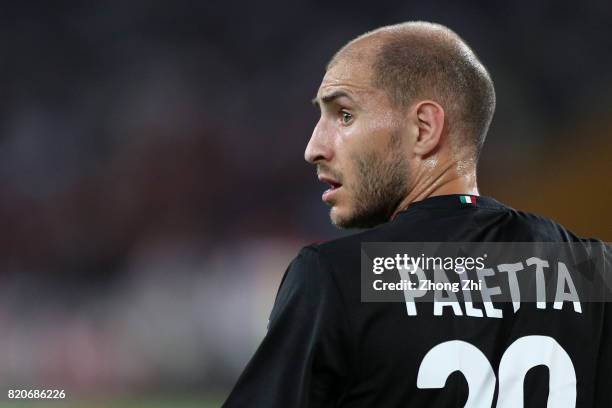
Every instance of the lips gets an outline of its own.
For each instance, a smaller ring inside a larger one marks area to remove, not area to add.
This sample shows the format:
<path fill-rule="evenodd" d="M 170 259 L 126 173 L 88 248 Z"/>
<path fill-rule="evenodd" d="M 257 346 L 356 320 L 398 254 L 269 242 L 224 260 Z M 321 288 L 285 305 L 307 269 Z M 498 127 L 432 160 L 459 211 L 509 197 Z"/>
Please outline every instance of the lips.
<path fill-rule="evenodd" d="M 342 187 L 342 184 L 336 180 L 330 177 L 322 175 L 319 175 L 319 180 L 324 183 L 328 184 L 331 187 L 322 193 L 322 200 L 325 202 L 329 202 L 332 198 L 335 193 Z"/>

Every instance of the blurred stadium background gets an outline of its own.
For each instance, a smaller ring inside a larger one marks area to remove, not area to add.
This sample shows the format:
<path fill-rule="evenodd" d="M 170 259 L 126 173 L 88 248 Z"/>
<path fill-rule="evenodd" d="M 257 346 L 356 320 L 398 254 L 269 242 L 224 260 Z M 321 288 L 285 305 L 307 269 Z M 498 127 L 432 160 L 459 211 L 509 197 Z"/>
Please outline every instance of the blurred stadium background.
<path fill-rule="evenodd" d="M 551 217 L 578 233 L 612 241 L 612 7 L 609 1 L 562 2 L 447 2 L 248 2 L 163 1 L 85 2 L 78 6 L 55 3 L 2 2 L 0 19 L 0 361 L 1 406 L 154 406 L 219 406 L 264 334 L 267 318 L 282 272 L 301 245 L 342 235 L 328 224 L 327 209 L 319 200 L 323 188 L 301 156 L 318 114 L 310 104 L 331 54 L 347 40 L 377 26 L 408 20 L 431 20 L 451 26 L 471 44 L 491 71 L 498 92 L 498 106 L 480 166 L 481 191 L 513 206 Z M 7 402 L 6 389 L 64 388 L 71 403 Z"/>

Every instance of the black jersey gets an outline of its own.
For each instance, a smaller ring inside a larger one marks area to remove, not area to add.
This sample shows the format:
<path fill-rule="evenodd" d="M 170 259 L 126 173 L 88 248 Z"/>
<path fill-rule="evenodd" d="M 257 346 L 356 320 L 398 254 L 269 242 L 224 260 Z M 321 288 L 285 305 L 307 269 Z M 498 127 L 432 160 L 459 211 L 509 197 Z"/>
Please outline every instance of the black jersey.
<path fill-rule="evenodd" d="M 437 317 L 422 304 L 418 314 L 409 317 L 402 303 L 364 303 L 360 297 L 360 250 L 362 242 L 581 242 L 580 238 L 550 220 L 512 209 L 490 198 L 449 195 L 432 197 L 412 204 L 391 221 L 367 231 L 321 244 L 304 247 L 285 272 L 270 317 L 267 334 L 224 405 L 228 408 L 241 407 L 284 408 L 316 407 L 387 408 L 428 407 L 547 407 L 559 408 L 582 407 L 612 407 L 612 322 L 610 304 L 602 302 L 583 303 L 581 314 L 569 307 L 537 309 L 534 303 L 524 305 L 515 313 L 509 313 L 502 318 L 457 316 L 449 312 Z"/>

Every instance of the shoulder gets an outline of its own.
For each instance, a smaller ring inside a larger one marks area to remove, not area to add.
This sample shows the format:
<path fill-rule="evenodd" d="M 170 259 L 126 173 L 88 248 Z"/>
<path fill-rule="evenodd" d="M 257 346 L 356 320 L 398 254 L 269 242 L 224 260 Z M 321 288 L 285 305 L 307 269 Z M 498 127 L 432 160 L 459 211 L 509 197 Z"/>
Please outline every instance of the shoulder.
<path fill-rule="evenodd" d="M 358 250 L 363 242 L 373 242 L 390 240 L 388 230 L 392 227 L 392 223 L 386 223 L 370 229 L 343 237 L 311 245 L 305 248 L 310 250 L 317 254 L 323 263 L 327 264 L 335 258 L 345 256 L 350 254 L 355 255 L 360 255 Z"/>
<path fill-rule="evenodd" d="M 319 245 L 313 244 L 302 248 L 290 263 L 284 275 L 280 285 L 281 289 L 288 290 L 299 290 L 309 295 L 321 295 L 328 291 L 333 290 L 334 280 L 332 273 L 333 268 L 329 261 L 331 259 Z"/>
<path fill-rule="evenodd" d="M 361 264 L 361 244 L 367 242 L 378 242 L 393 241 L 389 232 L 393 227 L 391 223 L 378 226 L 371 229 L 321 243 L 311 245 L 304 248 L 300 253 L 303 257 L 305 253 L 311 260 L 316 259 L 316 263 L 320 272 L 325 275 L 322 279 L 328 279 L 342 292 L 346 290 L 352 291 L 354 284 L 359 283 L 360 270 Z"/>
<path fill-rule="evenodd" d="M 584 240 L 561 224 L 554 220 L 546 217 L 529 212 L 508 208 L 511 215 L 515 218 L 515 222 L 524 230 L 526 234 L 532 238 L 528 241 L 557 242 L 576 242 Z"/>
<path fill-rule="evenodd" d="M 347 287 L 359 282 L 360 270 L 360 242 L 368 241 L 372 234 L 371 230 L 321 243 L 312 244 L 304 247 L 300 250 L 289 266 L 281 283 L 281 287 L 299 287 L 310 292 L 318 292 L 318 297 L 345 291 Z"/>

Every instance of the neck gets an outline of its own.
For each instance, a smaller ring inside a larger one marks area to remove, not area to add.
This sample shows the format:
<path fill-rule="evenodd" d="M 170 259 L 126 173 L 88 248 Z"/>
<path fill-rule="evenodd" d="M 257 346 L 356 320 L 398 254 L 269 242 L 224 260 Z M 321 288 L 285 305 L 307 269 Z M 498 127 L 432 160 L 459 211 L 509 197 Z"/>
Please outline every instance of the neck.
<path fill-rule="evenodd" d="M 436 166 L 421 173 L 415 180 L 414 186 L 400 203 L 392 215 L 391 220 L 395 217 L 397 213 L 406 209 L 411 203 L 435 196 L 455 194 L 475 195 L 479 195 L 477 184 L 475 166 L 473 162 L 451 162 L 444 166 Z"/>

